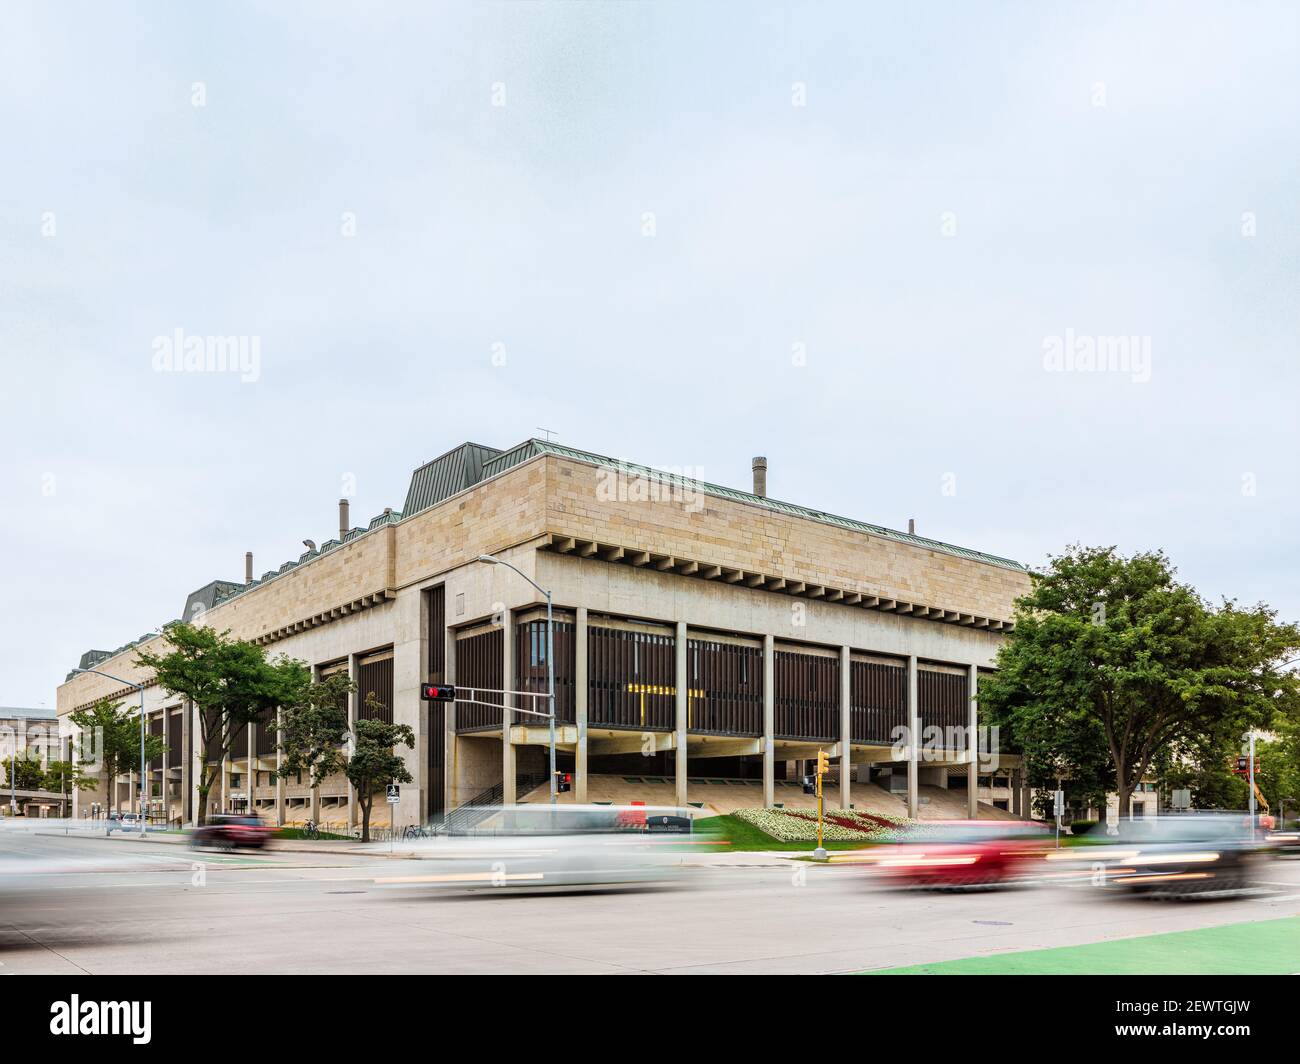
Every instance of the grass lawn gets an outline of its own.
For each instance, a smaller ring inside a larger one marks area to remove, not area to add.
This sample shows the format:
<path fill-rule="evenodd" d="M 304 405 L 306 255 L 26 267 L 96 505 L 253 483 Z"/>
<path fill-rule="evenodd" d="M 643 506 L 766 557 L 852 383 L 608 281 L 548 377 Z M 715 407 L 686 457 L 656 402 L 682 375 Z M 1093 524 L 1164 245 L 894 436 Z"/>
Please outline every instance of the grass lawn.
<path fill-rule="evenodd" d="M 697 840 L 702 837 L 715 836 L 719 844 L 718 848 L 736 852 L 751 851 L 775 851 L 801 853 L 811 853 L 816 845 L 815 841 L 785 842 L 776 839 L 750 824 L 731 815 L 716 816 L 695 821 L 693 835 Z M 824 842 L 826 850 L 854 850 L 873 845 L 867 841 L 835 842 Z"/>
<path fill-rule="evenodd" d="M 346 841 L 355 842 L 359 840 L 354 836 L 331 833 L 322 831 L 313 836 L 308 836 L 304 830 L 299 828 L 284 827 L 276 831 L 276 837 L 282 839 L 303 839 L 331 841 Z"/>
<path fill-rule="evenodd" d="M 1017 952 L 860 973 L 872 975 L 967 974 L 1041 975 L 1054 974 L 1125 974 L 1148 975 L 1179 974 L 1300 974 L 1300 916 L 1087 944 L 1079 946 Z"/>

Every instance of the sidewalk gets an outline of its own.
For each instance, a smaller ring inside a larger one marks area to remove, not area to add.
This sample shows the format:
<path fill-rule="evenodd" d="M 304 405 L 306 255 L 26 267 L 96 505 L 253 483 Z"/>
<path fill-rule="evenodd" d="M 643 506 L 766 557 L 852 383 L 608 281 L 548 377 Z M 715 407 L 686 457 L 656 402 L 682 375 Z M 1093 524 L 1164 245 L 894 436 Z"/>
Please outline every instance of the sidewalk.
<path fill-rule="evenodd" d="M 271 853 L 343 854 L 381 859 L 436 860 L 446 855 L 439 852 L 443 846 L 454 847 L 457 840 L 442 838 L 421 841 L 417 846 L 399 841 L 390 851 L 390 843 L 378 841 L 363 845 L 355 840 L 272 839 L 267 849 Z M 694 867 L 782 867 L 802 854 L 770 851 L 726 851 L 716 852 L 680 852 L 681 864 Z M 188 834 L 158 830 L 148 832 L 142 837 L 138 831 L 124 831 L 117 829 L 109 836 L 101 829 L 75 828 L 65 833 L 61 830 L 34 831 L 33 834 L 50 837 L 69 837 L 81 839 L 96 839 L 128 844 L 141 842 L 167 845 L 186 846 L 189 840 Z"/>
<path fill-rule="evenodd" d="M 116 829 L 110 836 L 101 829 L 73 829 L 67 832 L 59 830 L 37 831 L 32 834 L 50 837 L 71 837 L 81 839 L 96 839 L 128 843 L 149 843 L 184 846 L 188 844 L 189 834 L 171 831 L 151 830 L 142 836 L 138 831 Z M 388 852 L 378 853 L 374 848 L 382 844 L 372 843 L 362 846 L 354 840 L 317 840 L 295 839 L 285 840 L 273 839 L 269 848 L 270 852 L 348 854 L 388 858 Z"/>

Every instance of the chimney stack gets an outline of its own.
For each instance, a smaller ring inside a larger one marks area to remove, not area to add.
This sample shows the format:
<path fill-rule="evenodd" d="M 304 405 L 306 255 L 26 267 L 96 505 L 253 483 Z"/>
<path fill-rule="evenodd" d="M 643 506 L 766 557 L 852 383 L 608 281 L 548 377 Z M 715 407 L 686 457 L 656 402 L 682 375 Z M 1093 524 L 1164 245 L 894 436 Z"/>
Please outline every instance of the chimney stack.
<path fill-rule="evenodd" d="M 251 584 L 253 580 L 253 555 L 251 551 L 245 553 L 245 584 Z"/>
<path fill-rule="evenodd" d="M 338 503 L 339 511 L 339 541 L 342 542 L 350 529 L 349 506 L 349 501 L 345 498 L 341 498 Z"/>
<path fill-rule="evenodd" d="M 909 518 L 908 523 L 908 534 L 915 534 L 915 518 Z"/>
<path fill-rule="evenodd" d="M 767 457 L 757 456 L 752 459 L 753 489 L 753 494 L 765 498 L 767 494 Z"/>

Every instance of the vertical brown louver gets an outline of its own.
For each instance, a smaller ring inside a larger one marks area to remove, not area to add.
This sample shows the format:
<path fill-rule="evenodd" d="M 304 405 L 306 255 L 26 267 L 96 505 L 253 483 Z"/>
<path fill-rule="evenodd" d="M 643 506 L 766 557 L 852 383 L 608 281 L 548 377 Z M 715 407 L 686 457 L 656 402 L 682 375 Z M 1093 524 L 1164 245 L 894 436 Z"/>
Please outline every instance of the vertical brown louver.
<path fill-rule="evenodd" d="M 428 591 L 426 600 L 427 612 L 427 620 L 428 656 L 427 660 L 428 682 L 437 683 L 445 682 L 446 637 L 446 618 L 445 585 L 438 585 Z"/>
<path fill-rule="evenodd" d="M 363 719 L 377 719 L 389 723 L 393 722 L 393 699 L 394 689 L 393 650 L 389 648 L 363 657 L 359 662 L 358 675 L 358 718 Z M 376 705 L 372 706 L 367 704 L 373 694 Z"/>
<path fill-rule="evenodd" d="M 775 659 L 775 735 L 779 738 L 830 741 L 837 739 L 839 714 L 839 658 L 795 652 L 776 651 Z"/>
<path fill-rule="evenodd" d="M 548 689 L 548 667 L 546 659 L 547 627 L 544 619 L 532 619 L 517 623 L 514 658 L 516 673 L 515 690 L 546 694 Z M 572 622 L 558 620 L 553 623 L 555 639 L 555 686 L 557 723 L 574 723 L 576 719 L 574 672 L 574 626 Z M 546 719 L 516 712 L 515 723 L 544 727 Z M 521 699 L 516 701 L 520 708 L 546 711 L 545 699 Z"/>
<path fill-rule="evenodd" d="M 456 644 L 456 683 L 458 690 L 456 713 L 457 732 L 502 728 L 501 696 L 485 692 L 475 694 L 477 702 L 489 704 L 468 704 L 462 701 L 462 696 L 467 696 L 471 688 L 503 689 L 503 633 L 500 627 L 478 631 L 458 638 Z"/>
<path fill-rule="evenodd" d="M 851 737 L 853 742 L 888 744 L 894 743 L 894 728 L 906 727 L 906 669 L 902 666 L 875 662 L 853 661 L 850 666 L 851 682 Z"/>
<path fill-rule="evenodd" d="M 675 725 L 675 636 L 618 628 L 590 627 L 588 633 L 589 723 L 606 727 L 645 730 L 671 730 Z"/>
<path fill-rule="evenodd" d="M 763 656 L 761 647 L 732 644 L 705 639 L 689 639 L 687 653 L 688 699 L 688 729 L 695 732 L 731 735 L 761 735 L 763 730 Z"/>
<path fill-rule="evenodd" d="M 941 729 L 959 728 L 964 730 L 967 726 L 968 698 L 968 676 L 964 673 L 951 673 L 920 669 L 918 673 L 918 708 L 919 724 L 923 734 L 927 727 L 937 727 Z"/>

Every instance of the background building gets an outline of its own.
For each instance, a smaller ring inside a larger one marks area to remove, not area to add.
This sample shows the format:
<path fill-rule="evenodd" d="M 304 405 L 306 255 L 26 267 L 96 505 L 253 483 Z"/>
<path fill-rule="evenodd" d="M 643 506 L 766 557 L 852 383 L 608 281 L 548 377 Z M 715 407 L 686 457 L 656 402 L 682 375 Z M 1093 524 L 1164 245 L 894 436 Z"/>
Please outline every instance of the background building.
<path fill-rule="evenodd" d="M 555 606 L 555 667 L 560 768 L 575 777 L 565 800 L 699 802 L 716 809 L 805 802 L 798 780 L 804 761 L 826 748 L 839 772 L 829 802 L 939 816 L 974 812 L 976 793 L 967 787 L 979 673 L 989 668 L 1029 576 L 1016 561 L 766 498 L 766 461 L 755 458 L 753 491 L 722 487 L 534 439 L 505 451 L 468 442 L 415 469 L 402 512 L 387 510 L 362 527 L 351 527 L 343 501 L 338 536 L 254 580 L 249 557 L 245 583 L 213 581 L 189 596 L 182 615 L 310 663 L 318 675 L 346 669 L 359 684 L 347 710 L 355 719 L 373 692 L 384 717 L 411 725 L 419 743 L 406 757 L 416 784 L 403 787 L 396 823 L 415 823 L 470 802 L 546 799 L 546 722 L 518 712 L 528 699 L 502 697 L 500 690 L 546 692 L 545 602 L 527 581 L 505 567 L 478 561 L 485 553 L 509 562 L 552 593 Z M 280 821 L 356 822 L 358 805 L 342 777 L 313 791 L 303 783 L 277 780 L 273 730 L 264 724 L 240 734 L 210 808 L 252 809 Z M 168 752 L 150 766 L 150 812 L 163 819 L 189 821 L 195 808 L 194 709 L 152 685 L 144 697 L 150 728 L 164 738 Z M 57 692 L 60 717 L 108 695 L 132 705 L 135 694 L 100 675 L 71 675 Z M 162 639 L 152 633 L 113 652 L 87 652 L 81 665 L 145 683 L 134 653 Z M 998 786 L 984 796 L 1017 814 L 1028 805 L 1016 758 L 1003 755 L 999 767 L 979 771 Z M 419 701 L 419 684 L 428 680 L 457 683 L 461 696 L 454 705 Z M 135 802 L 135 781 L 124 776 L 113 794 L 79 795 L 77 801 Z M 922 742 L 899 750 L 895 730 L 912 722 Z"/>

